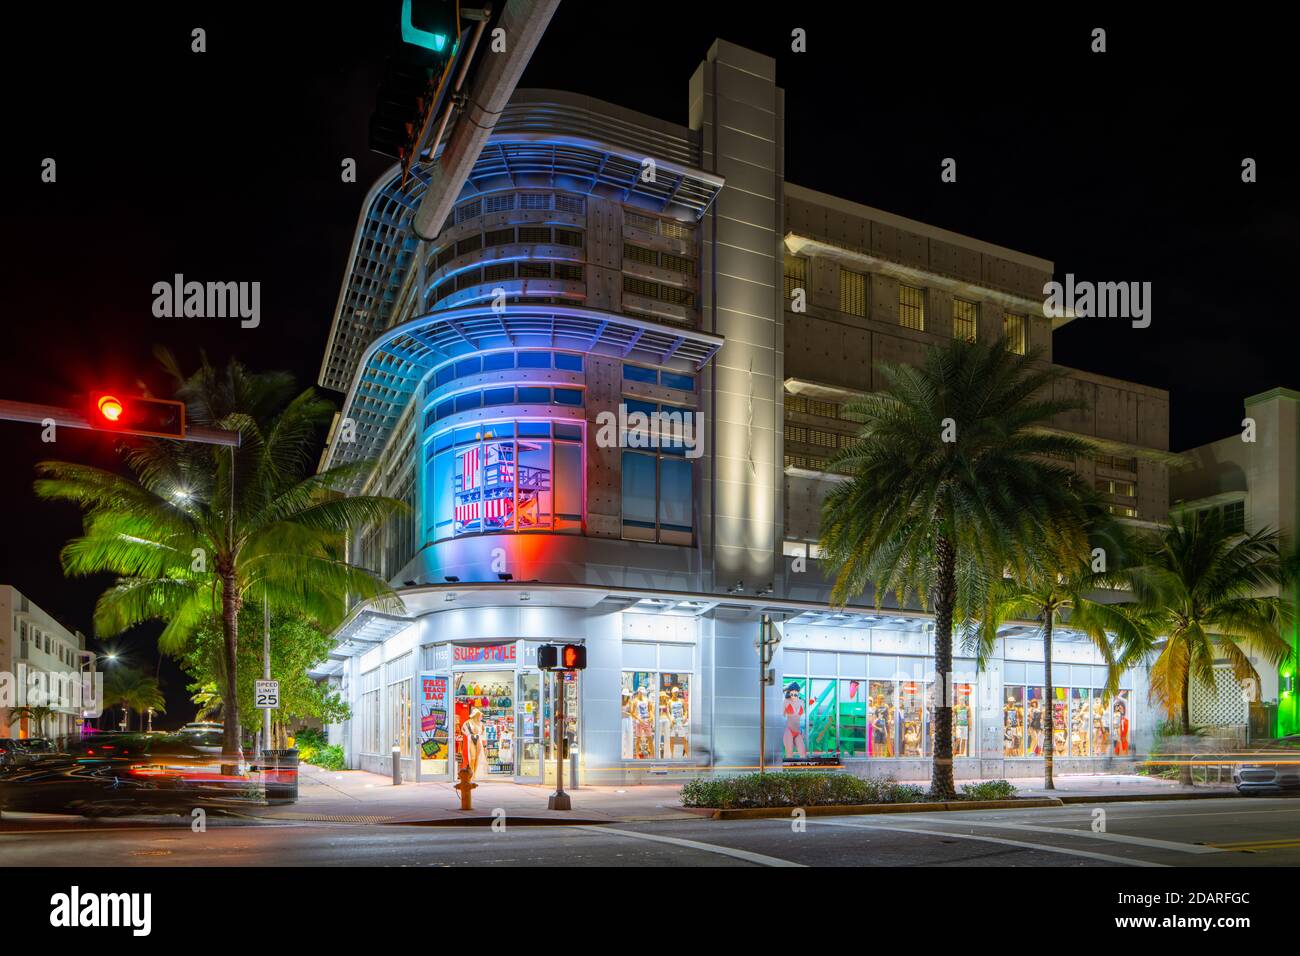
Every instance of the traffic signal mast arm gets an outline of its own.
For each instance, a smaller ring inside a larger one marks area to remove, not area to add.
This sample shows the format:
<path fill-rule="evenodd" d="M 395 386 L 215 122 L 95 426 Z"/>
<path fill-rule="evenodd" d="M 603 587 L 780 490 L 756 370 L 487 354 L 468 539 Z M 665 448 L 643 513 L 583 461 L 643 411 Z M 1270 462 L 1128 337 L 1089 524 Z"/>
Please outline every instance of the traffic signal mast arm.
<path fill-rule="evenodd" d="M 72 408 L 4 400 L 0 400 L 0 419 L 44 425 L 52 422 L 57 426 L 130 435 L 160 437 L 192 442 L 236 447 L 240 445 L 240 432 L 192 426 L 183 423 L 176 434 L 130 427 L 129 409 L 136 403 L 162 403 L 158 401 L 130 396 L 120 401 L 104 395 L 97 404 L 103 420 L 98 422 L 89 412 Z M 111 411 L 112 403 L 116 403 L 117 412 Z M 121 422 L 123 414 L 127 416 L 126 422 Z"/>

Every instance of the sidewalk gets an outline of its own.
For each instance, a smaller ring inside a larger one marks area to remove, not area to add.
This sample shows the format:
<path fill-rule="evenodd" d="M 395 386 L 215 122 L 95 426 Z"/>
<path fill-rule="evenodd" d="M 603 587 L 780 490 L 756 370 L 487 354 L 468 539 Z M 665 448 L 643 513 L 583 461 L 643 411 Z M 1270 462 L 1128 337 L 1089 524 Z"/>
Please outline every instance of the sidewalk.
<path fill-rule="evenodd" d="M 304 764 L 301 769 L 297 804 L 249 809 L 248 814 L 267 819 L 366 824 L 471 821 L 491 821 L 496 810 L 504 810 L 507 820 L 586 822 L 624 822 L 700 818 L 679 806 L 679 784 L 642 784 L 623 787 L 587 786 L 571 792 L 573 811 L 548 811 L 547 799 L 554 790 L 550 786 L 481 781 L 473 794 L 473 811 L 461 811 L 459 793 L 447 782 L 404 783 L 394 788 L 389 777 L 359 771 L 328 771 Z M 1231 786 L 1201 785 L 1190 791 L 1171 781 L 1136 774 L 1057 775 L 1055 791 L 1043 791 L 1041 777 L 1012 779 L 1022 797 L 1100 798 L 1106 800 L 1196 796 L 1234 796 Z M 926 786 L 929 780 L 905 782 Z"/>

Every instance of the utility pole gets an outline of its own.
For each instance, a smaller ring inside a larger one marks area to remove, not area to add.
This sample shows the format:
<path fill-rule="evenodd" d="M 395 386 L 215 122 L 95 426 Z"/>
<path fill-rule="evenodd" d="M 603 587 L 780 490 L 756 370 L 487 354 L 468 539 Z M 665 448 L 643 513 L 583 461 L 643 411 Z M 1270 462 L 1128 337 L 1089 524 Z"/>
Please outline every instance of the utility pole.
<path fill-rule="evenodd" d="M 264 593 L 264 640 L 263 644 L 264 660 L 264 680 L 271 681 L 270 619 L 269 601 Z M 270 708 L 265 708 L 264 712 L 263 729 L 263 750 L 274 750 L 271 739 L 272 718 Z"/>

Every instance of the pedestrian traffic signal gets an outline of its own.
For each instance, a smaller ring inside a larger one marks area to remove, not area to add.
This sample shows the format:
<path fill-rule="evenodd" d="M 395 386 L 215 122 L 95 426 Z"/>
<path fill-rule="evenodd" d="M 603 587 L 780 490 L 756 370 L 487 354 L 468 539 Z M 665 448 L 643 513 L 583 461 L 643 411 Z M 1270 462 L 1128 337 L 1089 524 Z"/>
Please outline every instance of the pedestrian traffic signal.
<path fill-rule="evenodd" d="M 582 670 L 586 668 L 587 657 L 585 645 L 573 644 L 564 645 L 544 645 L 538 648 L 538 667 L 542 670 Z"/>
<path fill-rule="evenodd" d="M 102 393 L 94 397 L 88 418 L 95 429 L 118 431 L 127 434 L 167 438 L 183 438 L 186 434 L 184 404 L 178 401 L 132 396 L 123 398 L 113 393 Z"/>

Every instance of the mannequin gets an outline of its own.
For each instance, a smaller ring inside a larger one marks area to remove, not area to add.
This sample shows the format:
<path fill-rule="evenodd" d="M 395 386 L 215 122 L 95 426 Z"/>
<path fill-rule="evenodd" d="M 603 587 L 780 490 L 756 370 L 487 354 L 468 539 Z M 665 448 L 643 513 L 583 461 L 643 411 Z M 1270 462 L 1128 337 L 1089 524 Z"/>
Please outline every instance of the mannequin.
<path fill-rule="evenodd" d="M 1129 749 L 1129 724 L 1124 703 L 1117 701 L 1115 705 L 1115 718 L 1117 735 L 1116 748 L 1116 756 L 1127 756 Z"/>
<path fill-rule="evenodd" d="M 673 686 L 670 692 L 667 709 L 669 718 L 667 742 L 667 758 L 675 759 L 677 743 L 681 743 L 681 758 L 689 757 L 689 715 L 686 701 L 680 686 Z"/>
<path fill-rule="evenodd" d="M 461 727 L 461 733 L 464 739 L 467 758 L 466 766 L 470 771 L 472 779 L 477 779 L 487 771 L 487 764 L 485 758 L 486 747 L 485 742 L 485 729 L 483 724 L 481 711 L 475 706 Z"/>
<path fill-rule="evenodd" d="M 1043 713 L 1041 709 L 1041 702 L 1037 697 L 1029 701 L 1027 720 L 1028 739 L 1027 756 L 1042 756 L 1043 730 Z"/>
<path fill-rule="evenodd" d="M 805 708 L 801 698 L 799 685 L 791 683 L 785 690 L 785 702 L 783 710 L 786 722 L 786 728 L 783 735 L 784 756 L 791 759 L 796 752 L 800 758 L 807 758 L 807 749 L 802 724 Z"/>
<path fill-rule="evenodd" d="M 631 702 L 631 707 L 634 726 L 634 754 L 636 759 L 648 759 L 653 757 L 654 711 L 644 685 L 637 688 L 635 695 Z"/>
<path fill-rule="evenodd" d="M 626 759 L 634 758 L 633 743 L 632 691 L 626 686 L 622 690 L 621 703 L 622 756 Z"/>

